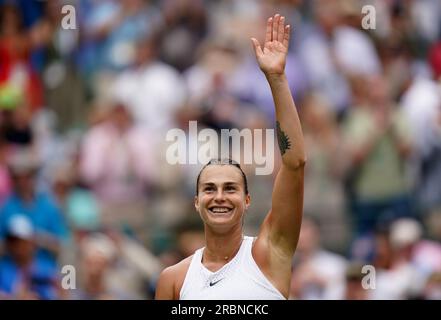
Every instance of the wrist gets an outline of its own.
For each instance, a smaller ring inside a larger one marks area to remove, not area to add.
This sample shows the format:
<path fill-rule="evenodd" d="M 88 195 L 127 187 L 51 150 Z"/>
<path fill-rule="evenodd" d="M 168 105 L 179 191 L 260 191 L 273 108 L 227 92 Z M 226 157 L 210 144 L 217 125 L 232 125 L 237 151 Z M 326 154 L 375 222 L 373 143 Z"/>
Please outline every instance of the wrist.
<path fill-rule="evenodd" d="M 281 73 L 265 73 L 265 76 L 269 82 L 281 82 L 286 80 L 286 76 L 285 72 Z"/>

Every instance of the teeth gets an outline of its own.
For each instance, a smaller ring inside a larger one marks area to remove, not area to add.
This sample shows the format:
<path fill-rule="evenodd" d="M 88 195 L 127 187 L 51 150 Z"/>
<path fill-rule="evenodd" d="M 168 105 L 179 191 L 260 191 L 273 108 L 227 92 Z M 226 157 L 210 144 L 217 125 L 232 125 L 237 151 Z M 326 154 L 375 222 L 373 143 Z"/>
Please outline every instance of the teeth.
<path fill-rule="evenodd" d="M 227 208 L 223 208 L 215 207 L 216 208 L 212 208 L 211 211 L 217 213 L 225 213 L 231 210 Z"/>

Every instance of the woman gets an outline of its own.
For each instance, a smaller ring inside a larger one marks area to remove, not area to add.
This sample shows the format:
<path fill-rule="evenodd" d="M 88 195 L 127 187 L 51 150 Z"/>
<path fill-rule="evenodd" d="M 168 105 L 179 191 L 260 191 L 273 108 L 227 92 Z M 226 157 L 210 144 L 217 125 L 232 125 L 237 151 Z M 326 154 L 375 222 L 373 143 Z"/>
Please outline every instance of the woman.
<path fill-rule="evenodd" d="M 252 39 L 257 60 L 269 83 L 275 103 L 276 125 L 279 145 L 282 157 L 282 164 L 275 182 L 272 198 L 272 207 L 262 225 L 257 238 L 245 237 L 243 233 L 243 218 L 251 200 L 248 190 L 246 177 L 239 165 L 230 160 L 212 161 L 201 170 L 197 183 L 197 194 L 195 198 L 195 206 L 204 223 L 206 247 L 198 250 L 193 255 L 166 269 L 161 273 L 157 286 L 156 299 L 288 299 L 291 274 L 291 261 L 297 244 L 301 222 L 303 202 L 303 182 L 305 158 L 301 126 L 284 71 L 289 41 L 290 25 L 285 26 L 285 18 L 277 14 L 268 19 L 265 40 L 263 49 L 255 38 Z"/>

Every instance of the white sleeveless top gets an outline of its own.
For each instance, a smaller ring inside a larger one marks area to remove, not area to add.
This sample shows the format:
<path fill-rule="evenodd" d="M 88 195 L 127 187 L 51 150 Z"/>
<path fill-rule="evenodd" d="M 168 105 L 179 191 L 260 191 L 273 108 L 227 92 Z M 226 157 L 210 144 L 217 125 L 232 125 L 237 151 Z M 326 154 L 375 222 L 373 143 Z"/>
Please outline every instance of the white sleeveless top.
<path fill-rule="evenodd" d="M 204 248 L 197 249 L 192 259 L 180 292 L 180 300 L 284 300 L 286 299 L 273 285 L 264 275 L 256 263 L 252 255 L 252 246 L 254 238 L 245 236 L 239 250 L 235 257 L 216 272 L 212 272 L 205 267 L 202 263 L 202 256 Z"/>

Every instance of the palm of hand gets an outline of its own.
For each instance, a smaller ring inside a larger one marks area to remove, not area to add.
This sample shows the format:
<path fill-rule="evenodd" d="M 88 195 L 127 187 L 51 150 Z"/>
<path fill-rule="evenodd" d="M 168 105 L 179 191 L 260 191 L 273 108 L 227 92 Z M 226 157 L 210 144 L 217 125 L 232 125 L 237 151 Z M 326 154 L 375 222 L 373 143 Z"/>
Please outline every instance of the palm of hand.
<path fill-rule="evenodd" d="M 267 23 L 265 41 L 264 45 L 262 49 L 258 41 L 254 38 L 251 39 L 254 45 L 254 48 L 257 60 L 262 71 L 267 75 L 277 74 L 278 75 L 283 74 L 286 62 L 286 57 L 288 52 L 290 25 L 284 26 L 285 18 L 277 14 L 275 16 L 268 19 Z"/>
<path fill-rule="evenodd" d="M 266 73 L 271 74 L 275 73 L 276 74 L 283 74 L 286 62 L 286 56 L 288 51 L 286 47 L 280 42 L 276 41 L 272 41 L 267 43 L 263 49 L 263 54 L 258 58 L 258 62 L 261 69 Z"/>

